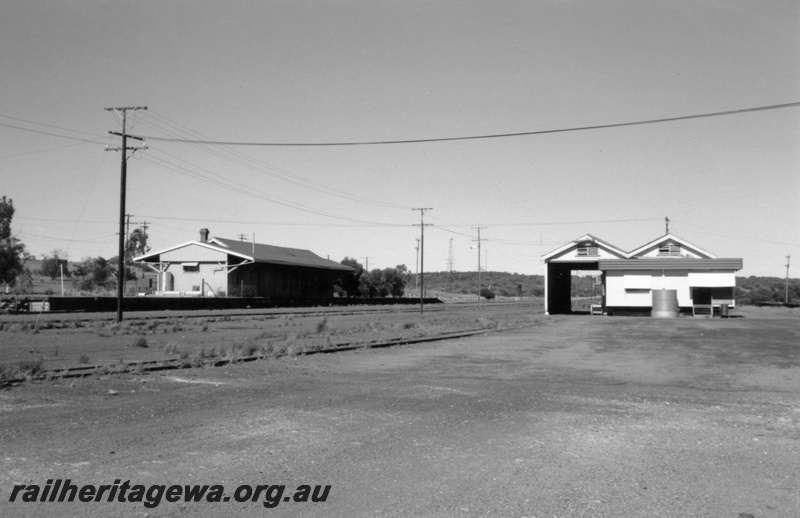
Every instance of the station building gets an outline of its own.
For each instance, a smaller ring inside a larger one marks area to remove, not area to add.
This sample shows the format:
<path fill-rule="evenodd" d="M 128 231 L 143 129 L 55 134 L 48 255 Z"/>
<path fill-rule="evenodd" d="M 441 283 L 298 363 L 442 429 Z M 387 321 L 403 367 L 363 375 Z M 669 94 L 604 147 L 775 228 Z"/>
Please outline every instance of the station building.
<path fill-rule="evenodd" d="M 735 273 L 743 268 L 742 258 L 721 258 L 672 234 L 668 233 L 631 251 L 627 252 L 590 234 L 582 236 L 542 256 L 545 272 L 545 314 L 572 313 L 571 280 L 573 271 L 598 271 L 600 277 L 602 301 L 599 310 L 605 314 L 642 313 L 653 309 L 654 297 L 660 297 L 664 290 L 674 290 L 680 312 L 694 312 L 699 308 L 709 309 L 734 306 Z"/>
<path fill-rule="evenodd" d="M 335 283 L 354 272 L 352 268 L 319 256 L 308 250 L 289 248 L 216 237 L 210 238 L 208 229 L 200 229 L 200 241 L 190 241 L 134 258 L 135 262 L 141 263 L 157 273 L 158 278 L 156 294 L 167 296 L 213 296 L 262 297 L 292 299 L 319 299 L 333 297 Z"/>

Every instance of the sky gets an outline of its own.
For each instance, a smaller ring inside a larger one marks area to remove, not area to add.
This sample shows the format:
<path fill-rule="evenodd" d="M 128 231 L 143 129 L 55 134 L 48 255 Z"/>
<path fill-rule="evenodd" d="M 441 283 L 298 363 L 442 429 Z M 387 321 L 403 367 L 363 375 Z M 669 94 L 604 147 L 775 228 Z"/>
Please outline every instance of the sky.
<path fill-rule="evenodd" d="M 127 113 L 126 132 L 146 139 L 127 143 L 147 148 L 128 153 L 126 207 L 133 228 L 145 222 L 152 251 L 199 239 L 199 229 L 208 228 L 212 235 L 309 250 L 338 262 L 348 256 L 373 269 L 404 264 L 413 272 L 422 258 L 424 271 L 476 271 L 480 268 L 524 274 L 543 274 L 541 256 L 587 233 L 630 251 L 665 234 L 667 217 L 671 233 L 721 257 L 743 257 L 742 275 L 785 276 L 788 254 L 796 265 L 789 275 L 800 275 L 800 106 L 630 126 L 478 139 L 371 145 L 366 143 L 541 132 L 715 113 L 800 102 L 800 2 L 786 1 L 405 0 L 51 1 L 6 0 L 0 4 L 0 193 L 14 202 L 13 233 L 38 257 L 59 248 L 72 259 L 117 256 L 120 203 L 120 152 L 121 112 L 105 108 L 147 106 Z M 362 143 L 341 146 L 279 145 L 323 143 Z M 417 249 L 424 222 L 424 253 Z"/>

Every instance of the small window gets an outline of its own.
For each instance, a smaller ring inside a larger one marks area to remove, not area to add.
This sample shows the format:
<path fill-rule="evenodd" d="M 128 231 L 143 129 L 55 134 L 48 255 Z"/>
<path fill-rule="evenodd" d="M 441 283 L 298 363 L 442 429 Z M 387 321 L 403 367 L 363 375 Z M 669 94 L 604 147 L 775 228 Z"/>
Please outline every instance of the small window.
<path fill-rule="evenodd" d="M 199 273 L 200 270 L 199 263 L 195 262 L 193 263 L 183 263 L 182 268 L 183 266 L 183 271 L 187 273 Z"/>
<path fill-rule="evenodd" d="M 579 246 L 577 249 L 577 257 L 598 257 L 598 247 L 595 245 L 586 245 L 584 246 Z"/>
<path fill-rule="evenodd" d="M 681 249 L 679 245 L 671 243 L 667 243 L 659 246 L 659 250 L 658 255 L 661 256 L 681 256 Z"/>

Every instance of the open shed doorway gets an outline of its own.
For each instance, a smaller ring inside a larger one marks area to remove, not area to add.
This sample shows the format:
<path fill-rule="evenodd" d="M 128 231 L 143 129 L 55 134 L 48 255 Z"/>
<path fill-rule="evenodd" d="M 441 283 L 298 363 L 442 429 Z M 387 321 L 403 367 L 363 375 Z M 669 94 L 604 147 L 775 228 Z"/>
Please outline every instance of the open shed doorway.
<path fill-rule="evenodd" d="M 599 270 L 573 270 L 571 273 L 571 313 L 590 314 L 592 311 L 592 307 L 604 307 L 604 292 L 602 278 L 602 272 Z"/>
<path fill-rule="evenodd" d="M 593 304 L 601 307 L 605 307 L 604 279 L 597 262 L 552 262 L 547 265 L 546 308 L 547 314 L 590 314 Z"/>

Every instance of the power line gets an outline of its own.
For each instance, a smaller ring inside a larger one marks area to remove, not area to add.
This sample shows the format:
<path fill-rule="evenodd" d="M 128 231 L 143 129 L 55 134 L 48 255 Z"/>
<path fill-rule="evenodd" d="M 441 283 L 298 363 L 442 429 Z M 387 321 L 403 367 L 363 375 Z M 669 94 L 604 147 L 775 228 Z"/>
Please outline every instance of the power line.
<path fill-rule="evenodd" d="M 44 123 L 37 122 L 5 115 L 0 114 L 0 117 L 30 124 L 52 128 L 81 134 L 104 138 L 104 136 L 93 133 L 67 128 L 62 127 Z"/>
<path fill-rule="evenodd" d="M 472 140 L 516 137 L 613 128 L 640 125 L 733 115 L 770 110 L 789 108 L 800 106 L 800 101 L 782 104 L 732 110 L 636 121 L 566 128 L 507 133 L 435 138 L 394 140 L 374 141 L 326 142 L 319 143 L 301 142 L 255 142 L 199 140 L 146 136 L 147 140 L 181 143 L 236 146 L 313 147 L 339 146 L 378 145 L 409 144 Z"/>
<path fill-rule="evenodd" d="M 196 147 L 214 155 L 261 174 L 266 174 L 297 185 L 330 195 L 358 202 L 379 206 L 385 208 L 393 208 L 406 210 L 410 207 L 389 202 L 370 199 L 351 192 L 344 191 L 307 178 L 246 154 L 238 150 L 224 146 L 219 150 L 212 146 L 207 146 L 200 144 L 195 144 Z M 208 139 L 208 137 L 192 130 L 160 114 L 156 114 L 160 120 L 156 125 L 143 121 L 142 123 L 177 138 L 183 134 Z"/>
<path fill-rule="evenodd" d="M 0 123 L 0 126 L 23 131 L 52 136 L 83 142 L 90 143 L 96 143 L 94 144 L 102 143 L 102 140 L 91 140 L 83 138 L 73 137 L 58 134 L 44 131 L 27 128 L 6 124 Z M 106 137 L 101 137 L 104 141 Z"/>
<path fill-rule="evenodd" d="M 238 193 L 248 195 L 266 201 L 305 212 L 328 217 L 336 219 L 358 223 L 371 223 L 379 225 L 379 222 L 373 222 L 337 215 L 317 210 L 284 200 L 253 189 L 252 186 L 247 186 L 224 177 L 213 172 L 190 164 L 189 165 L 204 171 L 210 175 L 220 178 L 221 180 L 213 179 L 192 170 L 151 154 L 150 156 L 142 158 L 143 160 L 154 163 L 161 162 L 161 166 L 179 173 L 219 186 Z M 239 184 L 240 186 L 228 184 L 224 182 L 230 182 L 234 184 Z"/>

